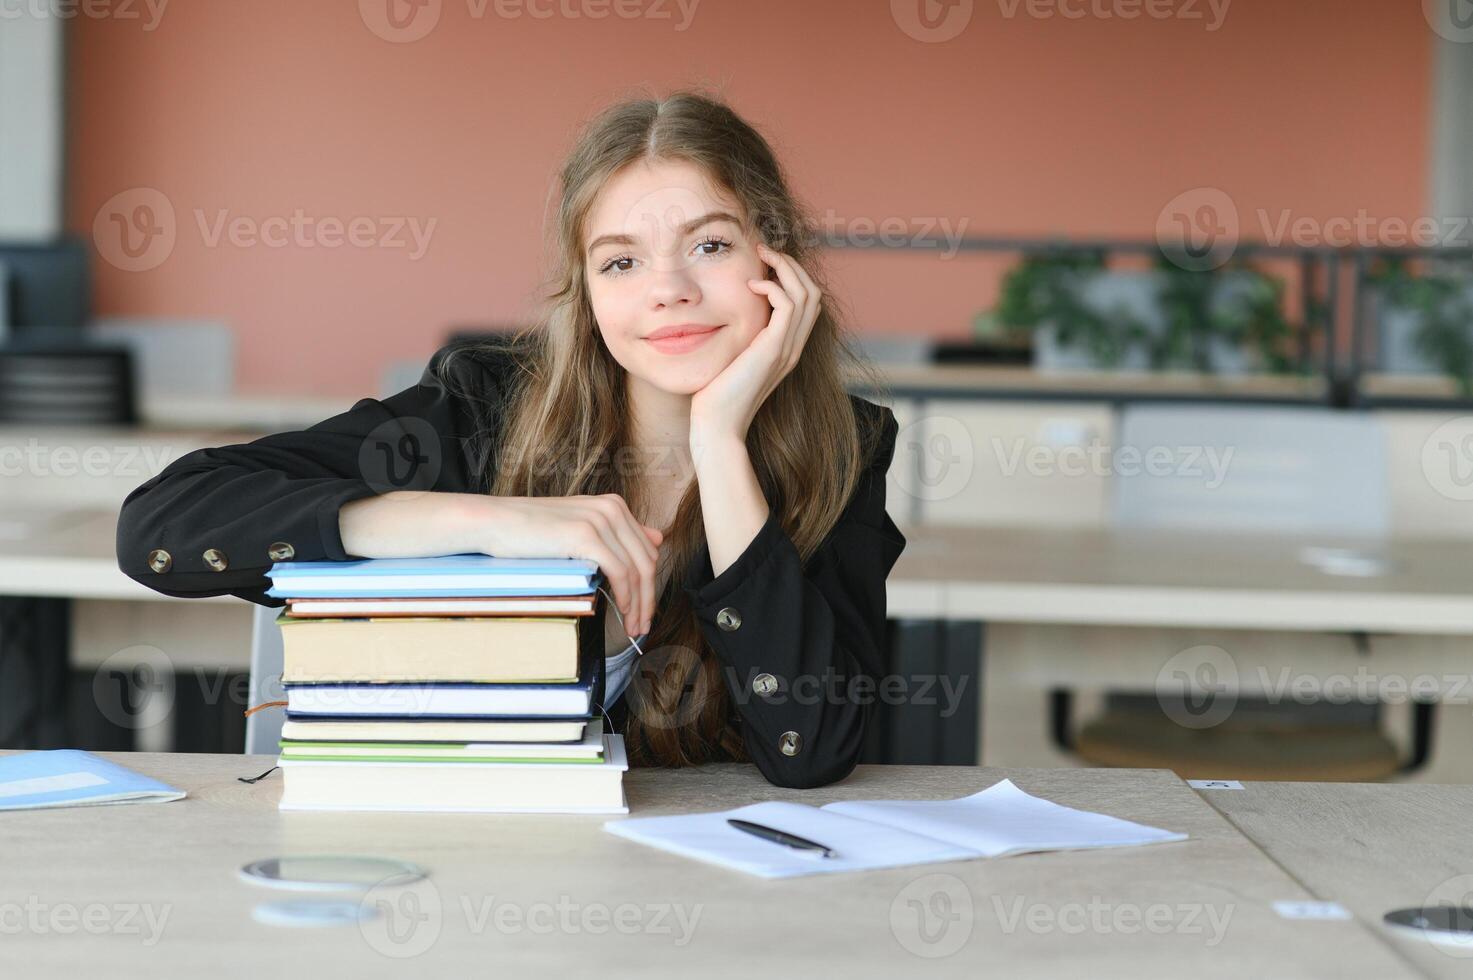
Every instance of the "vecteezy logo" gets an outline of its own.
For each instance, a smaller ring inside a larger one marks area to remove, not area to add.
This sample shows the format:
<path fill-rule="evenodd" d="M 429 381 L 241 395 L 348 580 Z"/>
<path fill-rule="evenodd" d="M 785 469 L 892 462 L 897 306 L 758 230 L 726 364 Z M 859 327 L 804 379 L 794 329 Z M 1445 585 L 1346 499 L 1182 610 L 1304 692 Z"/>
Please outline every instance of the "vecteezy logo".
<path fill-rule="evenodd" d="M 960 420 L 945 416 L 928 416 L 909 423 L 897 432 L 895 460 L 891 470 L 901 490 L 912 497 L 927 501 L 952 499 L 970 484 L 975 463 L 975 447 L 970 430 Z"/>
<path fill-rule="evenodd" d="M 176 682 L 174 665 L 161 649 L 148 645 L 137 645 L 117 651 L 105 658 L 93 675 L 93 698 L 99 712 L 111 723 L 127 730 L 138 731 L 164 723 L 172 714 Z"/>
<path fill-rule="evenodd" d="M 1155 686 L 1157 699 L 1165 714 L 1178 725 L 1190 729 L 1206 729 L 1220 724 L 1230 716 L 1236 704 L 1238 685 L 1238 672 L 1234 658 L 1223 648 L 1209 645 L 1200 645 L 1183 650 L 1169 659 L 1158 673 Z"/>
<path fill-rule="evenodd" d="M 892 902 L 890 913 L 891 931 L 901 946 L 913 954 L 925 958 L 940 958 L 949 956 L 961 949 L 971 935 L 974 923 L 974 912 L 971 892 L 963 881 L 951 874 L 937 873 L 916 878 L 899 891 Z"/>
<path fill-rule="evenodd" d="M 1423 15 L 1434 32 L 1444 39 L 1457 43 L 1466 43 L 1473 42 L 1473 0 L 1422 0 Z"/>
<path fill-rule="evenodd" d="M 395 43 L 406 43 L 416 41 L 428 35 L 437 25 L 441 14 L 442 0 L 359 0 L 359 10 L 361 19 L 371 32 L 382 39 Z"/>
<path fill-rule="evenodd" d="M 664 645 L 659 647 L 644 648 L 644 655 L 635 660 L 624 697 L 633 713 L 646 726 L 653 729 L 673 730 L 692 725 L 699 719 L 706 704 L 715 696 L 723 696 L 716 690 L 698 653 L 681 645 Z M 667 677 L 679 678 L 679 685 L 665 681 Z M 673 705 L 667 702 L 670 697 L 678 698 Z"/>
<path fill-rule="evenodd" d="M 1220 267 L 1231 258 L 1238 244 L 1240 231 L 1238 210 L 1232 199 L 1219 188 L 1203 187 L 1184 192 L 1167 203 L 1158 216 L 1156 230 L 1158 245 L 1170 261 L 1188 271 L 1206 271 Z"/>
<path fill-rule="evenodd" d="M 974 0 L 890 0 L 892 18 L 900 29 L 911 38 L 928 43 L 940 43 L 957 37 L 968 25 L 974 13 Z"/>
<path fill-rule="evenodd" d="M 442 453 L 438 431 L 424 418 L 406 416 L 386 421 L 373 429 L 359 446 L 359 467 L 365 481 L 379 494 L 408 490 L 427 491 L 434 487 L 442 467 Z"/>
<path fill-rule="evenodd" d="M 93 221 L 93 239 L 99 255 L 110 264 L 124 271 L 135 272 L 147 271 L 161 265 L 172 252 L 176 241 L 177 229 L 174 208 L 168 197 L 156 189 L 147 187 L 136 187 L 117 193 L 99 208 Z"/>
<path fill-rule="evenodd" d="M 1444 925 L 1447 929 L 1436 936 L 1436 948 L 1450 956 L 1457 958 L 1473 957 L 1473 875 L 1464 874 L 1443 881 L 1427 895 L 1421 906 L 1426 909 L 1446 909 Z"/>
<path fill-rule="evenodd" d="M 360 906 L 367 913 L 359 921 L 360 931 L 369 945 L 379 953 L 392 958 L 407 958 L 420 955 L 430 949 L 438 939 L 443 923 L 443 906 L 438 888 L 428 877 L 406 882 L 400 876 L 391 876 L 376 884 L 361 897 Z"/>
<path fill-rule="evenodd" d="M 1424 443 L 1421 458 L 1424 475 L 1433 489 L 1446 498 L 1457 501 L 1473 501 L 1473 417 L 1463 416 L 1445 422 L 1432 432 Z"/>

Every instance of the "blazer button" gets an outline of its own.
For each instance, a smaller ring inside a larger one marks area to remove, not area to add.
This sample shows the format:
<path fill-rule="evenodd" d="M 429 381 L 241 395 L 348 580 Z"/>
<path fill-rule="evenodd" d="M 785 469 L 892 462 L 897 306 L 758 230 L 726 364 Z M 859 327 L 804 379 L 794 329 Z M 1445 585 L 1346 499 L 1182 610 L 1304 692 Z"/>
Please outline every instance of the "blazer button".
<path fill-rule="evenodd" d="M 293 546 L 285 542 L 274 542 L 268 546 L 268 557 L 273 561 L 287 561 L 294 557 L 295 552 Z"/>
<path fill-rule="evenodd" d="M 218 549 L 210 548 L 203 553 L 204 560 L 212 570 L 219 571 L 224 571 L 228 566 L 228 561 L 226 555 Z"/>
<path fill-rule="evenodd" d="M 165 573 L 170 569 L 172 562 L 172 557 L 166 550 L 160 549 L 156 549 L 148 553 L 147 560 L 148 564 L 152 571 L 156 573 Z"/>
<path fill-rule="evenodd" d="M 764 696 L 774 693 L 777 689 L 778 685 L 776 679 L 772 674 L 763 672 L 757 675 L 753 680 L 753 690 L 758 694 Z"/>
<path fill-rule="evenodd" d="M 801 747 L 801 736 L 795 731 L 787 731 L 782 734 L 779 739 L 779 744 L 780 750 L 784 755 L 791 756 L 795 756 L 799 751 Z"/>
<path fill-rule="evenodd" d="M 733 607 L 725 607 L 718 612 L 716 619 L 717 624 L 722 630 L 730 632 L 737 630 L 740 626 L 742 621 L 739 612 Z"/>

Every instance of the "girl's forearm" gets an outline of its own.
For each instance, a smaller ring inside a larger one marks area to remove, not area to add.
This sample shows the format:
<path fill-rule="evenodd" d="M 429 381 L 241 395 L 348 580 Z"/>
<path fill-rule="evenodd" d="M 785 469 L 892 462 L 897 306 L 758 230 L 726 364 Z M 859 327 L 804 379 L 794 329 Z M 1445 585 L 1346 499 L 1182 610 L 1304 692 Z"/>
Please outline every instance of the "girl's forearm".
<path fill-rule="evenodd" d="M 770 508 L 761 488 L 745 446 L 740 440 L 706 446 L 696 456 L 696 467 L 703 519 L 713 575 L 718 576 L 746 550 L 768 519 Z"/>
<path fill-rule="evenodd" d="M 348 555 L 366 558 L 427 557 L 476 551 L 486 523 L 491 517 L 496 498 L 484 494 L 417 491 L 394 491 L 352 501 L 339 508 L 339 531 L 344 550 Z"/>

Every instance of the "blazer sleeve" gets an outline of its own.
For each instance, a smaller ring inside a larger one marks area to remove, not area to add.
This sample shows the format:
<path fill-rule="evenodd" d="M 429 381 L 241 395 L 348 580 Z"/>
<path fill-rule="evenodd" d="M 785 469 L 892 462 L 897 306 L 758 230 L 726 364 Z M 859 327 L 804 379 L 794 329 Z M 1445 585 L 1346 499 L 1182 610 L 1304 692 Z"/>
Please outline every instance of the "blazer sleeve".
<path fill-rule="evenodd" d="M 870 462 L 841 518 L 804 567 L 793 543 L 773 512 L 740 557 L 713 579 L 708 547 L 703 549 L 684 584 L 705 636 L 724 661 L 722 672 L 741 719 L 744 740 L 753 761 L 770 782 L 785 787 L 819 787 L 846 777 L 858 762 L 880 675 L 885 671 L 886 579 L 907 541 L 885 510 L 885 481 L 899 428 L 891 410 L 879 407 L 880 437 Z"/>
<path fill-rule="evenodd" d="M 197 450 L 178 458 L 123 499 L 117 527 L 116 550 L 119 567 L 127 576 L 167 596 L 198 597 L 231 594 L 265 606 L 282 606 L 285 600 L 264 595 L 271 584 L 265 573 L 275 561 L 345 560 L 360 557 L 345 553 L 338 529 L 339 508 L 353 500 L 396 490 L 468 490 L 465 419 L 437 368 L 449 345 L 434 354 L 417 384 L 385 399 L 362 398 L 348 410 L 301 431 L 281 432 L 246 443 Z M 484 365 L 469 357 L 458 357 L 446 376 L 457 391 L 463 383 L 494 391 L 495 382 Z"/>

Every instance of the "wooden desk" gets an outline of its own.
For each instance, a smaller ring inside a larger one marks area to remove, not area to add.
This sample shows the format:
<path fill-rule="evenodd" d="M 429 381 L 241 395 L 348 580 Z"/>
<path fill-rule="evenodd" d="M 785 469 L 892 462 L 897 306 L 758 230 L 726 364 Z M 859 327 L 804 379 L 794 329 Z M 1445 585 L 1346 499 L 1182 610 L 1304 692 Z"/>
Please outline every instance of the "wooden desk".
<path fill-rule="evenodd" d="M 1270 910 L 1274 899 L 1308 899 L 1310 894 L 1173 775 L 1149 770 L 1007 770 L 862 766 L 841 784 L 807 792 L 774 788 L 749 765 L 630 772 L 626 781 L 632 816 L 726 808 L 768 798 L 817 804 L 851 798 L 955 798 L 1007 777 L 1039 796 L 1189 833 L 1190 840 L 1141 848 L 1027 855 L 769 882 L 650 849 L 602 831 L 602 816 L 280 813 L 280 772 L 252 785 L 234 777 L 261 773 L 275 761 L 271 756 L 108 754 L 113 760 L 188 790 L 188 798 L 174 803 L 2 813 L 7 833 L 6 886 L 0 900 L 7 958 L 35 975 L 188 976 L 386 976 L 425 971 L 523 976 L 784 976 L 1151 977 L 1312 977 L 1379 980 L 1418 975 L 1375 931 L 1356 921 L 1291 922 Z M 377 925 L 295 929 L 257 924 L 251 914 L 258 903 L 305 897 L 242 882 L 236 869 L 252 860 L 273 856 L 353 852 L 408 859 L 430 869 L 429 882 L 371 895 L 390 901 Z M 101 920 L 100 934 L 54 935 L 51 914 Z M 25 902 L 42 910 L 41 926 L 12 931 Z M 131 908 L 133 933 L 108 927 Z"/>
<path fill-rule="evenodd" d="M 1473 976 L 1473 946 L 1449 951 L 1413 936 L 1408 938 L 1381 925 L 1384 914 L 1396 908 L 1468 902 L 1473 889 L 1473 837 L 1468 834 L 1468 814 L 1473 811 L 1473 786 L 1321 783 L 1248 782 L 1242 790 L 1202 790 L 1201 795 L 1318 899 L 1340 903 L 1370 930 L 1379 931 L 1398 952 L 1431 978 Z"/>

